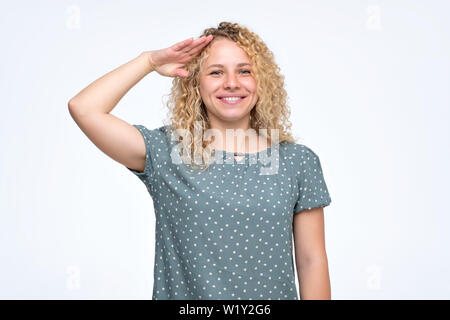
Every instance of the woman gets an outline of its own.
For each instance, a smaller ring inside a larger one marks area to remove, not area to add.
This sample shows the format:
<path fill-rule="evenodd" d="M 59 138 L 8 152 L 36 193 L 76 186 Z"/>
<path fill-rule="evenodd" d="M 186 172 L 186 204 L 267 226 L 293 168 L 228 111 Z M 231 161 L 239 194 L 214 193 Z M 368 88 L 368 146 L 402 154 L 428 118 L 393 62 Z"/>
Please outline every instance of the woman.
<path fill-rule="evenodd" d="M 295 142 L 288 130 L 290 126 L 283 79 L 270 51 L 257 35 L 241 25 L 223 22 L 216 28 L 207 28 L 199 39 L 188 39 L 161 50 L 147 51 L 95 81 L 69 101 L 69 111 L 76 123 L 95 145 L 113 159 L 124 165 L 145 184 L 154 202 L 156 220 L 155 257 L 153 299 L 298 299 L 293 258 L 292 235 L 294 239 L 296 263 L 301 299 L 331 299 L 327 258 L 325 249 L 323 208 L 331 202 L 318 156 L 309 148 Z M 126 92 L 145 76 L 154 71 L 161 75 L 174 78 L 169 107 L 170 123 L 151 130 L 142 125 L 131 125 L 109 113 Z"/>

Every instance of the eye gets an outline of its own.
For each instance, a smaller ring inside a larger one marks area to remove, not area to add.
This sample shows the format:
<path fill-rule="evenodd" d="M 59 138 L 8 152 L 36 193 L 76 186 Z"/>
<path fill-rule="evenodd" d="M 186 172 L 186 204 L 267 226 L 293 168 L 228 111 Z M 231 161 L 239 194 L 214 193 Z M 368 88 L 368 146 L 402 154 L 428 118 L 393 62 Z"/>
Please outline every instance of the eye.
<path fill-rule="evenodd" d="M 214 75 L 220 73 L 220 71 L 214 71 L 209 74 L 213 75 L 214 73 Z M 247 72 L 249 75 L 251 73 L 250 70 L 242 70 L 239 72 Z"/>

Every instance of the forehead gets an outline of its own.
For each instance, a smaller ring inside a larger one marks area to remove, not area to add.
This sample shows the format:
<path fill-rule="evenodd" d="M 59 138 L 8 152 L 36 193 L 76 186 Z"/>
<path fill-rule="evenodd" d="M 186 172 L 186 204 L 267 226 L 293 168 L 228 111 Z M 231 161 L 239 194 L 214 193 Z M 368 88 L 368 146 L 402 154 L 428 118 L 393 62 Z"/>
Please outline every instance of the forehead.
<path fill-rule="evenodd" d="M 229 63 L 250 62 L 249 58 L 245 51 L 238 46 L 235 42 L 228 39 L 219 39 L 214 41 L 211 45 L 207 61 L 207 65 L 214 63 L 223 63 L 221 64 Z"/>

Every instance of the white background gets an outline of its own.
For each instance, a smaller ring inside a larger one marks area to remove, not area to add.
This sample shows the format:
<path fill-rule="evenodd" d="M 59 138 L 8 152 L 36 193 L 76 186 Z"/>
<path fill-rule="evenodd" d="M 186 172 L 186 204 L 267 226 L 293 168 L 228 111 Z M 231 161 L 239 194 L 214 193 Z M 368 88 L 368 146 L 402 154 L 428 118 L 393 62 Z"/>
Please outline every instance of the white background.
<path fill-rule="evenodd" d="M 89 83 L 139 55 L 142 51 L 160 49 L 191 37 L 198 37 L 205 28 L 215 27 L 222 21 L 239 22 L 258 34 L 272 51 L 286 81 L 294 137 L 319 155 L 332 202 L 325 210 L 326 241 L 333 299 L 450 299 L 449 212 L 449 156 L 450 70 L 449 66 L 450 6 L 447 1 L 233 1 L 154 1 L 16 1 L 3 4 L 0 14 L 0 68 L 1 109 L 0 122 L 0 299 L 151 299 L 153 282 L 154 228 L 155 219 L 152 200 L 143 183 L 123 166 L 102 153 L 78 128 L 68 112 L 67 102 Z M 171 80 L 152 72 L 128 92 L 111 113 L 132 124 L 142 124 L 150 128 L 161 126 L 167 112 L 162 97 L 170 92 Z"/>

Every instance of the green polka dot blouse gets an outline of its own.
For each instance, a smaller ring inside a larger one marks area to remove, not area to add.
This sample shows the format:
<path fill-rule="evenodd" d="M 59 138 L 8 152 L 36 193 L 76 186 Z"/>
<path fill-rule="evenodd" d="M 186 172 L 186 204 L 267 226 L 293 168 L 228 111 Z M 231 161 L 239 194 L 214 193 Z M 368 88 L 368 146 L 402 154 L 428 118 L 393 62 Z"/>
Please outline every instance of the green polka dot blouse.
<path fill-rule="evenodd" d="M 240 159 L 234 159 L 234 153 L 220 150 L 213 153 L 213 163 L 204 173 L 186 166 L 177 152 L 179 141 L 172 140 L 169 125 L 150 130 L 142 125 L 134 125 L 143 136 L 146 148 L 146 163 L 143 173 L 127 168 L 144 183 L 153 201 L 156 218 L 153 300 L 299 300 L 295 283 L 292 232 L 294 214 L 306 209 L 329 206 L 331 199 L 323 175 L 319 158 L 311 149 L 301 144 L 284 142 L 257 153 L 244 153 Z"/>

